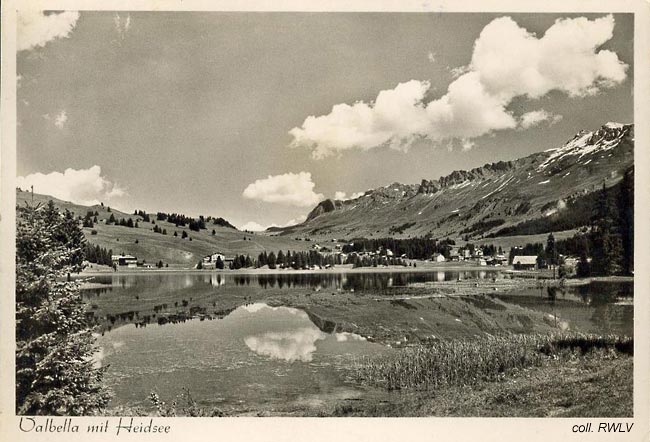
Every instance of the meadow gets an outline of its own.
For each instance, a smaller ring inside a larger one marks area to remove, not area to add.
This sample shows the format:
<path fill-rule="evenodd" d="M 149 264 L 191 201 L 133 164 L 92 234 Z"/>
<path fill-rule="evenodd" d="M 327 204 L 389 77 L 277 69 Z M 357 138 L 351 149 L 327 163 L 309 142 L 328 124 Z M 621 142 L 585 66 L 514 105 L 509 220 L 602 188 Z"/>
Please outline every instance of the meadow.
<path fill-rule="evenodd" d="M 333 409 L 323 410 L 322 415 L 335 416 L 421 416 L 532 417 L 631 417 L 633 413 L 633 339 L 628 337 L 592 335 L 573 333 L 554 335 L 512 335 L 440 342 L 432 346 L 409 348 L 390 358 L 359 360 L 355 368 L 358 381 L 381 387 L 385 393 L 368 400 L 350 401 L 339 404 Z"/>

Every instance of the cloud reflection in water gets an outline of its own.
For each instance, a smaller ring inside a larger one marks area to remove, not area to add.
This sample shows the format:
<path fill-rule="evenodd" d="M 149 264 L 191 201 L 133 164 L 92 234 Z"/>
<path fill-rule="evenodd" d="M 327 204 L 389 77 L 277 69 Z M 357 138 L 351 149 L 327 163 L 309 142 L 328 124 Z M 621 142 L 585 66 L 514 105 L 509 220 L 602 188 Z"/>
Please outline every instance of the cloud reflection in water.
<path fill-rule="evenodd" d="M 316 350 L 316 341 L 325 339 L 327 335 L 316 328 L 306 327 L 291 331 L 277 332 L 270 332 L 245 338 L 245 344 L 255 353 L 275 359 L 279 359 L 291 362 L 297 361 L 308 362 L 312 361 L 313 354 Z"/>

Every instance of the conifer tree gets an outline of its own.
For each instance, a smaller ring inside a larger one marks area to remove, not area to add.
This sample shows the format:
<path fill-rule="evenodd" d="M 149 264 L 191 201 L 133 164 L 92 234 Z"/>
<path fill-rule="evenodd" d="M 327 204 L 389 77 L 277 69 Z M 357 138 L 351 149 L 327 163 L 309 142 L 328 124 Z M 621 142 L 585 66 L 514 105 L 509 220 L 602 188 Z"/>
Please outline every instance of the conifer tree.
<path fill-rule="evenodd" d="M 621 185 L 621 189 L 618 201 L 618 212 L 620 216 L 620 230 L 622 246 L 622 270 L 625 274 L 629 274 L 633 273 L 634 267 L 634 168 L 632 167 L 625 172 Z"/>
<path fill-rule="evenodd" d="M 276 264 L 280 266 L 280 267 L 284 267 L 285 263 L 285 256 L 281 249 L 280 251 L 279 249 L 276 261 Z"/>
<path fill-rule="evenodd" d="M 51 203 L 46 207 L 18 207 L 17 212 L 16 255 L 16 413 L 21 414 L 44 415 L 85 415 L 101 412 L 109 400 L 109 394 L 102 383 L 103 369 L 94 367 L 92 357 L 96 349 L 91 331 L 84 314 L 85 309 L 77 282 L 65 281 L 64 275 L 81 270 L 85 241 L 81 230 L 71 213 L 67 212 L 62 216 Z"/>
<path fill-rule="evenodd" d="M 591 234 L 592 252 L 591 273 L 595 275 L 610 275 L 615 273 L 620 270 L 620 266 L 622 259 L 622 248 L 620 235 L 616 231 L 617 220 L 618 214 L 610 192 L 603 183 L 601 195 L 597 202 L 592 221 Z"/>
<path fill-rule="evenodd" d="M 547 236 L 547 243 L 545 251 L 545 255 L 546 261 L 548 265 L 552 266 L 553 270 L 553 276 L 555 277 L 556 266 L 558 263 L 558 255 L 554 236 L 552 232 Z"/>

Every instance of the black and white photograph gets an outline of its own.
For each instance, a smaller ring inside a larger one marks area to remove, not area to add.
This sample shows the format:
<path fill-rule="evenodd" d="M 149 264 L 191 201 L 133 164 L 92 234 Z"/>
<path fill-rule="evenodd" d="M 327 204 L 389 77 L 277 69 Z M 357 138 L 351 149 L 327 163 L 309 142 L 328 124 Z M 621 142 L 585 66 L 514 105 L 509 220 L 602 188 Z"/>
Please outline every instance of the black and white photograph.
<path fill-rule="evenodd" d="M 649 189 L 634 190 L 648 171 L 634 139 L 642 123 L 634 85 L 649 76 L 636 70 L 639 20 L 632 7 L 555 12 L 513 9 L 459 11 L 426 3 L 421 10 L 312 10 L 298 7 L 279 10 L 184 10 L 180 2 L 176 8 L 40 9 L 28 2 L 14 2 L 15 17 L 12 58 L 15 74 L 11 125 L 3 114 L 3 128 L 13 132 L 14 147 L 3 142 L 3 208 L 3 254 L 11 252 L 1 273 L 12 281 L 1 312 L 14 336 L 3 336 L 3 395 L 10 429 L 32 438 L 59 431 L 103 432 L 66 417 L 121 418 L 152 433 L 182 417 L 215 426 L 232 418 L 322 418 L 317 422 L 369 422 L 363 418 L 539 418 L 570 418 L 561 430 L 569 436 L 615 433 L 620 440 L 642 440 L 648 397 L 639 402 L 639 361 L 647 362 L 646 330 L 639 322 L 639 303 L 647 308 L 645 249 L 634 231 L 643 227 Z"/>

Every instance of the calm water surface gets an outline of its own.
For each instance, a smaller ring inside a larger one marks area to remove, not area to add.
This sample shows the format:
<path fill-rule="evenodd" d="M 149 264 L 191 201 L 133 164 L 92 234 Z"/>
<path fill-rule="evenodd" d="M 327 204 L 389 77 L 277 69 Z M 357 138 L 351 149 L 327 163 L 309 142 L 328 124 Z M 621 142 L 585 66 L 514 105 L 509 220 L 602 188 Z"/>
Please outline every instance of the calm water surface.
<path fill-rule="evenodd" d="M 100 351 L 97 356 L 99 363 L 109 366 L 105 377 L 116 394 L 111 405 L 152 408 L 147 398 L 153 390 L 169 403 L 187 387 L 199 404 L 215 406 L 227 412 L 236 413 L 259 410 L 295 410 L 317 408 L 324 404 L 361 395 L 365 392 L 351 380 L 350 367 L 358 357 L 395 351 L 357 335 L 346 333 L 327 333 L 318 328 L 303 310 L 285 307 L 275 307 L 245 300 L 270 290 L 290 292 L 294 290 L 371 291 L 405 286 L 421 282 L 500 277 L 499 271 L 441 271 L 416 273 L 354 273 L 238 275 L 224 274 L 184 274 L 108 275 L 94 278 L 95 287 L 84 290 L 85 299 L 94 309 L 119 305 L 125 312 L 100 318 L 108 326 L 99 338 Z M 591 285 L 562 289 L 528 289 L 495 296 L 503 301 L 539 311 L 560 322 L 561 328 L 598 333 L 633 334 L 632 283 L 592 283 Z M 243 300 L 239 304 L 218 312 L 219 301 L 225 294 L 237 296 Z M 157 316 L 146 327 L 133 325 L 143 319 L 145 305 L 156 307 Z M 159 326 L 156 322 L 186 306 L 190 314 Z M 213 308 L 191 307 L 197 304 Z"/>
<path fill-rule="evenodd" d="M 262 408 L 295 409 L 320 406 L 324 401 L 357 397 L 361 392 L 348 379 L 344 369 L 352 363 L 355 357 L 391 351 L 381 345 L 368 342 L 358 335 L 347 333 L 327 334 L 318 329 L 303 311 L 285 307 L 273 307 L 260 303 L 254 303 L 236 309 L 223 319 L 192 321 L 163 326 L 151 326 L 140 329 L 126 326 L 118 328 L 99 338 L 101 363 L 111 364 L 106 378 L 116 394 L 112 404 L 150 407 L 146 400 L 150 392 L 156 391 L 169 402 L 186 387 L 201 404 L 216 406 L 230 412 L 242 412 Z"/>

